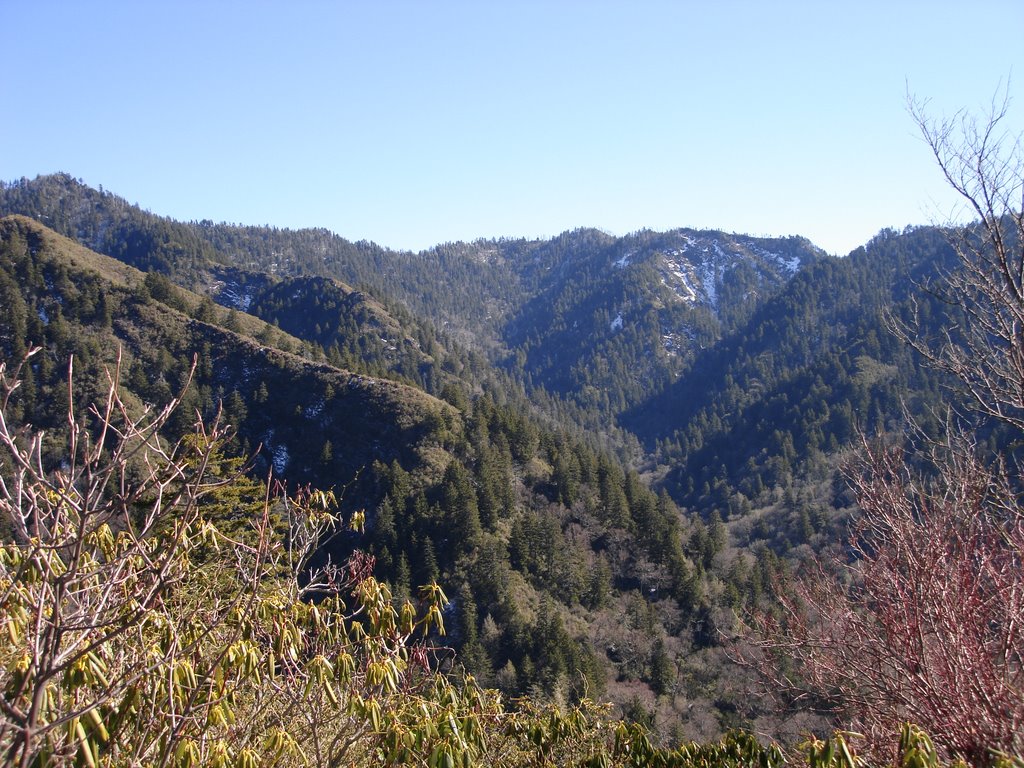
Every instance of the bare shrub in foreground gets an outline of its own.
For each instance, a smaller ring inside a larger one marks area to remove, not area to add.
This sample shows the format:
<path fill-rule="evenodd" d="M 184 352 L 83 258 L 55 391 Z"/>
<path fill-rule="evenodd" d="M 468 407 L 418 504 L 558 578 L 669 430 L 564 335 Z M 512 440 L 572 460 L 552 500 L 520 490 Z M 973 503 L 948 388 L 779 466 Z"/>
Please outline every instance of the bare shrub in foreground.
<path fill-rule="evenodd" d="M 976 460 L 969 447 L 962 444 L 941 452 L 941 473 L 927 479 L 908 469 L 902 449 L 866 446 L 861 463 L 850 476 L 862 513 L 851 529 L 847 550 L 819 563 L 780 590 L 781 613 L 756 616 L 758 662 L 778 691 L 828 702 L 853 730 L 861 731 L 878 757 L 894 759 L 891 735 L 907 721 L 922 726 L 947 753 L 981 766 L 991 761 L 994 749 L 1018 755 L 1024 750 L 1024 523 L 1011 479 Z M 791 664 L 780 672 L 772 658 L 780 654 Z"/>

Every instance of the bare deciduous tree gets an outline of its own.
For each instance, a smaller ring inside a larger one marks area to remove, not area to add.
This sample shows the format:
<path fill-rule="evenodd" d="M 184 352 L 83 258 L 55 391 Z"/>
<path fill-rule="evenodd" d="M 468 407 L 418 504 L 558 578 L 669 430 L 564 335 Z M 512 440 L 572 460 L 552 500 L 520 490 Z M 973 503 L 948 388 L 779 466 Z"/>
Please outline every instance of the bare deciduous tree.
<path fill-rule="evenodd" d="M 910 111 L 948 183 L 956 191 L 977 221 L 969 226 L 950 229 L 960 268 L 946 275 L 942 285 L 934 287 L 938 294 L 963 312 L 965 323 L 946 329 L 941 339 L 922 338 L 918 325 L 897 327 L 897 333 L 912 345 L 935 367 L 952 375 L 964 385 L 974 407 L 982 413 L 1024 431 L 1024 211 L 1024 156 L 1019 137 L 1003 130 L 1010 101 L 994 101 L 986 120 L 980 121 L 962 111 L 950 119 L 934 120 L 927 116 L 928 102 L 910 100 Z"/>
<path fill-rule="evenodd" d="M 984 455 L 956 416 L 949 417 L 946 439 L 933 443 L 916 434 L 906 449 L 865 445 L 860 463 L 848 474 L 860 508 L 845 550 L 815 564 L 780 592 L 781 614 L 754 616 L 753 659 L 781 692 L 815 697 L 864 733 L 877 757 L 894 758 L 891 736 L 907 720 L 926 728 L 946 752 L 980 766 L 991 762 L 998 751 L 1020 755 L 1024 750 L 1024 520 L 1020 468 L 1011 455 Z M 1010 442 L 1024 434 L 1024 161 L 1019 140 L 1003 131 L 1009 101 L 1004 99 L 980 122 L 961 112 L 951 120 L 930 121 L 924 103 L 911 101 L 911 112 L 945 177 L 978 221 L 951 231 L 960 266 L 929 288 L 956 309 L 963 322 L 947 326 L 938 338 L 926 338 L 919 323 L 896 326 L 896 333 L 920 352 L 931 365 L 963 384 L 962 404 L 1010 428 Z M 911 470 L 910 451 L 916 465 L 927 469 Z"/>
<path fill-rule="evenodd" d="M 785 674 L 761 660 L 777 690 L 798 695 L 812 693 L 828 703 L 884 757 L 892 759 L 893 736 L 905 721 L 923 726 L 950 753 L 977 765 L 988 763 L 994 749 L 1019 754 L 1024 745 L 1024 520 L 1019 511 L 1019 497 L 1007 475 L 993 472 L 962 445 L 943 453 L 939 478 L 925 479 L 908 469 L 902 449 L 865 447 L 863 459 L 850 478 L 862 512 L 849 533 L 848 551 L 814 567 L 780 592 L 781 616 L 764 614 L 756 618 L 762 649 L 796 662 Z"/>

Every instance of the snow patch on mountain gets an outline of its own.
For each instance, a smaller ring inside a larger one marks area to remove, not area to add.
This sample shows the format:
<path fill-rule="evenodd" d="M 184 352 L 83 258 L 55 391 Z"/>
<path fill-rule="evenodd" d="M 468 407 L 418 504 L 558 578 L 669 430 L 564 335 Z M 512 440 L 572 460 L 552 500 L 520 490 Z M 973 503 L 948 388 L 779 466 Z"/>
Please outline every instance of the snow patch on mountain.
<path fill-rule="evenodd" d="M 614 332 L 622 329 L 624 321 L 620 312 L 610 324 L 610 330 Z"/>
<path fill-rule="evenodd" d="M 275 472 L 280 475 L 284 473 L 287 467 L 290 457 L 288 449 L 284 444 L 275 446 L 274 447 L 273 442 L 275 434 L 273 429 L 268 429 L 264 435 L 263 444 L 267 449 L 270 455 L 271 463 Z"/>
<path fill-rule="evenodd" d="M 749 246 L 750 251 L 766 262 L 774 264 L 790 278 L 798 270 L 801 265 L 801 261 L 799 256 L 786 257 L 782 255 L 762 248 L 753 244 Z"/>
<path fill-rule="evenodd" d="M 680 354 L 681 348 L 680 342 L 676 333 L 667 333 L 662 335 L 662 344 L 667 354 L 671 357 L 676 357 Z"/>
<path fill-rule="evenodd" d="M 706 304 L 717 309 L 718 297 L 717 285 L 724 271 L 724 264 L 732 260 L 717 241 L 703 236 L 693 236 L 678 232 L 674 238 L 673 247 L 660 247 L 656 263 L 661 276 L 661 283 L 671 291 L 677 300 L 690 304 Z"/>
<path fill-rule="evenodd" d="M 211 292 L 216 295 L 219 303 L 227 307 L 243 311 L 248 311 L 252 303 L 253 299 L 252 294 L 242 290 L 239 285 L 224 282 L 214 286 Z"/>
<path fill-rule="evenodd" d="M 708 304 L 717 310 L 718 306 L 717 286 L 716 281 L 720 270 L 709 259 L 700 264 L 699 271 L 702 286 Z"/>
<path fill-rule="evenodd" d="M 272 448 L 272 461 L 275 473 L 279 475 L 283 475 L 288 465 L 290 457 L 286 446 L 282 445 Z"/>
<path fill-rule="evenodd" d="M 698 301 L 698 293 L 697 288 L 694 284 L 694 276 L 692 264 L 683 258 L 686 250 L 680 249 L 675 249 L 664 254 L 664 265 L 665 271 L 662 275 L 662 284 L 675 291 L 682 300 L 692 303 Z"/>
<path fill-rule="evenodd" d="M 676 300 L 691 304 L 703 304 L 717 311 L 722 297 L 721 289 L 727 274 L 742 265 L 753 270 L 756 282 L 752 290 L 759 293 L 760 287 L 784 282 L 790 279 L 802 265 L 802 256 L 780 242 L 780 250 L 775 250 L 768 241 L 760 241 L 755 238 L 711 232 L 695 232 L 677 231 L 660 236 L 656 242 L 651 242 L 646 253 L 643 248 L 630 251 L 631 262 L 635 262 L 656 253 L 654 264 L 660 273 L 662 284 L 674 294 Z"/>

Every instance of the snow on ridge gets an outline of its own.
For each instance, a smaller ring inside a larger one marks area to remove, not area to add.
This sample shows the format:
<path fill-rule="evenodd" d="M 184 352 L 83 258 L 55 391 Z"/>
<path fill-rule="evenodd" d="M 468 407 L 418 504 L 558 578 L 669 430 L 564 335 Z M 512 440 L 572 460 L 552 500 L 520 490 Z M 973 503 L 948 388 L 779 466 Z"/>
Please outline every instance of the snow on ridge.
<path fill-rule="evenodd" d="M 749 247 L 752 253 L 765 261 L 772 262 L 776 264 L 781 270 L 792 276 L 798 270 L 802 263 L 799 256 L 786 257 L 779 253 L 761 248 L 752 244 Z"/>
<path fill-rule="evenodd" d="M 684 267 L 691 266 L 679 260 L 671 259 L 666 255 L 665 265 L 668 274 L 675 279 L 675 285 L 670 286 L 667 279 L 663 277 L 662 282 L 667 286 L 674 289 L 679 297 L 684 301 L 692 303 L 697 301 L 698 295 L 690 275 Z"/>
<path fill-rule="evenodd" d="M 655 262 L 663 286 L 672 292 L 677 300 L 692 304 L 705 304 L 717 312 L 722 297 L 717 292 L 725 274 L 741 264 L 748 264 L 757 274 L 758 283 L 784 281 L 792 277 L 803 264 L 800 256 L 776 251 L 746 237 L 732 237 L 715 233 L 691 233 L 675 232 L 672 237 L 651 245 L 647 248 L 658 255 Z M 633 249 L 612 263 L 617 267 L 622 268 L 637 260 L 639 251 Z"/>
<path fill-rule="evenodd" d="M 781 256 L 777 256 L 778 261 L 787 272 L 791 275 L 797 271 L 801 265 L 801 260 L 797 255 L 787 259 Z"/>
<path fill-rule="evenodd" d="M 613 264 L 616 268 L 623 269 L 631 264 L 631 259 L 635 254 L 635 250 L 629 250 L 616 261 Z"/>
<path fill-rule="evenodd" d="M 709 261 L 704 261 L 700 266 L 700 275 L 701 283 L 709 304 L 716 309 L 718 308 L 717 286 L 716 281 L 718 271 L 715 265 Z"/>

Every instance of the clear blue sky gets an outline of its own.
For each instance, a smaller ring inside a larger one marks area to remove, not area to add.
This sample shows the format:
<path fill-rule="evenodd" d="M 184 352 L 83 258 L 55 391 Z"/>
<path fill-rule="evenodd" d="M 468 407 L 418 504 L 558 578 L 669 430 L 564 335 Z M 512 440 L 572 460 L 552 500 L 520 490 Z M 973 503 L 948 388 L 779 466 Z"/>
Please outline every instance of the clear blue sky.
<path fill-rule="evenodd" d="M 64 171 L 165 216 L 289 227 L 324 226 L 346 237 L 417 250 L 443 241 L 495 236 L 549 236 L 584 225 L 616 233 L 687 226 L 766 235 L 802 234 L 832 253 L 845 254 L 884 227 L 926 223 L 948 216 L 954 203 L 905 109 L 906 89 L 932 100 L 934 114 L 984 109 L 1002 80 L 1014 98 L 1024 77 L 1024 1 L 1011 0 L 687 2 L 385 2 L 118 2 L 1 0 L 3 117 L 0 121 L 0 180 Z M 1009 126 L 1021 126 L 1024 103 L 1012 106 Z"/>

